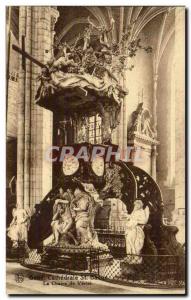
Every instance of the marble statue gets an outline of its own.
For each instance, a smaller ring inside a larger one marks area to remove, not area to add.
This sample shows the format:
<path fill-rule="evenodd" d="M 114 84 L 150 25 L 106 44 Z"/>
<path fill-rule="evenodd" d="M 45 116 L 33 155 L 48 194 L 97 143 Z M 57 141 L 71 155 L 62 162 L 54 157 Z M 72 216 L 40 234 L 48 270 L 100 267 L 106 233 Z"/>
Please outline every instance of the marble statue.
<path fill-rule="evenodd" d="M 126 223 L 126 229 L 125 233 L 126 245 L 127 261 L 130 263 L 141 263 L 142 260 L 141 257 L 136 256 L 140 254 L 144 244 L 144 239 L 145 237 L 143 229 L 145 224 L 147 224 L 149 216 L 149 209 L 148 205 L 144 210 L 143 207 L 143 202 L 140 200 L 136 200 L 135 199 L 133 212 L 129 215 L 128 215 Z M 131 255 L 134 254 L 135 256 Z"/>
<path fill-rule="evenodd" d="M 16 248 L 20 245 L 19 244 L 20 241 L 27 242 L 27 237 L 29 221 L 30 218 L 28 213 L 27 212 L 24 208 L 21 208 L 17 205 L 15 209 L 14 207 L 12 212 L 13 218 L 10 224 L 8 230 L 7 228 L 8 233 L 8 237 L 10 238 L 13 243 L 13 247 Z"/>
<path fill-rule="evenodd" d="M 86 248 L 90 247 L 97 248 L 101 248 L 107 251 L 108 247 L 107 246 L 99 242 L 98 237 L 94 229 L 94 223 L 95 211 L 98 204 L 103 206 L 103 201 L 99 197 L 99 195 L 96 190 L 93 184 L 89 183 L 83 183 L 76 179 L 75 178 L 74 187 L 74 193 L 69 188 L 65 193 L 62 188 L 59 189 L 59 193 L 54 197 L 53 216 L 51 224 L 52 230 L 52 234 L 42 242 L 44 246 L 48 245 L 53 247 L 59 245 L 59 247 L 74 247 L 72 248 L 79 247 Z"/>
<path fill-rule="evenodd" d="M 71 209 L 74 217 L 76 230 L 77 238 L 78 241 L 80 245 L 83 245 L 89 243 L 93 240 L 93 225 L 91 221 L 92 217 L 92 213 L 91 211 L 94 205 L 95 205 L 95 201 L 93 199 L 83 188 L 77 187 L 74 192 L 74 198 L 71 204 Z"/>
<path fill-rule="evenodd" d="M 132 113 L 132 117 L 131 126 L 129 129 L 129 131 L 128 135 L 130 135 L 131 133 L 131 136 L 134 132 L 138 132 L 140 133 L 142 129 L 142 118 L 143 106 L 143 102 L 142 102 L 140 103 L 139 103 L 136 110 Z"/>
<path fill-rule="evenodd" d="M 138 133 L 144 135 L 153 139 L 155 139 L 156 135 L 155 131 L 151 123 L 152 116 L 149 110 L 143 107 L 143 102 L 142 102 L 138 104 L 137 108 L 132 114 L 131 126 L 129 128 L 128 132 L 128 136 L 129 138 L 133 138 L 133 135 Z"/>
<path fill-rule="evenodd" d="M 56 199 L 53 210 L 54 212 L 52 222 L 51 224 L 54 237 L 54 240 L 53 245 L 57 245 L 59 241 L 60 235 L 65 235 L 69 234 L 70 236 L 69 230 L 70 230 L 73 223 L 72 217 L 71 214 L 69 207 L 69 201 L 67 200 Z"/>
<path fill-rule="evenodd" d="M 154 139 L 156 134 L 155 133 L 155 132 L 152 127 L 151 123 L 151 119 L 152 117 L 150 111 L 147 109 L 145 109 L 142 116 L 142 133 L 148 136 L 149 136 Z"/>
<path fill-rule="evenodd" d="M 103 200 L 99 196 L 93 184 L 89 183 L 83 183 L 79 182 L 75 188 L 73 198 L 70 205 L 71 213 L 74 220 L 74 225 L 76 232 L 78 246 L 86 248 L 86 247 L 90 247 L 97 248 L 104 250 L 108 250 L 107 245 L 99 242 L 97 234 L 94 228 L 94 224 L 95 212 L 98 205 L 103 205 Z"/>

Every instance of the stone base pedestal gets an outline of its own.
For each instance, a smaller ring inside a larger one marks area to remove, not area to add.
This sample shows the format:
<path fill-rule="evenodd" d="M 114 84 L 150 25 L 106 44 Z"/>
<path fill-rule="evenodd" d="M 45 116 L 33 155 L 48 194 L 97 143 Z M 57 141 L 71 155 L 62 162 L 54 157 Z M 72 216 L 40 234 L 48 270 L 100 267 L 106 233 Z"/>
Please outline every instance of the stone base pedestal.
<path fill-rule="evenodd" d="M 44 248 L 44 252 L 42 255 L 42 264 L 50 267 L 62 269 L 66 271 L 75 272 L 82 272 L 94 273 L 98 274 L 100 269 L 104 269 L 107 264 L 108 266 L 108 260 L 114 259 L 111 255 L 101 250 L 96 249 L 73 247 L 75 248 L 68 248 L 53 246 L 48 246 Z"/>
<path fill-rule="evenodd" d="M 64 253 L 64 250 L 62 254 L 62 252 L 55 248 L 51 249 L 48 250 L 42 257 L 42 263 L 47 265 L 51 267 L 51 266 L 55 267 L 64 268 L 65 270 L 76 271 L 84 271 L 88 269 L 89 262 L 88 261 L 89 258 L 86 255 L 86 253 Z"/>
<path fill-rule="evenodd" d="M 156 147 L 159 143 L 158 141 L 154 139 L 143 134 L 141 134 L 137 132 L 135 132 L 131 137 L 131 139 L 128 139 L 128 147 L 132 147 L 130 158 L 134 165 L 144 170 L 145 171 L 155 179 L 156 179 L 156 155 L 157 155 L 156 151 Z"/>

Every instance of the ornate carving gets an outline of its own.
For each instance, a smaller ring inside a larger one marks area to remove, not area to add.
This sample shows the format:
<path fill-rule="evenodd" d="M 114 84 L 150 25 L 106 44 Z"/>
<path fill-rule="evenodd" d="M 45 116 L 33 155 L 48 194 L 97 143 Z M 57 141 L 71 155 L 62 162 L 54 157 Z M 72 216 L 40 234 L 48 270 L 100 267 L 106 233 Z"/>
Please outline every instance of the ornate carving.
<path fill-rule="evenodd" d="M 100 190 L 100 194 L 101 198 L 105 199 L 112 198 L 119 198 L 126 205 L 128 213 L 131 213 L 133 209 L 133 204 L 136 197 L 136 182 L 132 172 L 130 170 L 126 165 L 121 162 L 117 163 L 107 163 L 105 166 L 106 169 L 104 178 L 105 184 L 104 188 Z"/>
<path fill-rule="evenodd" d="M 121 167 L 117 165 L 113 165 L 112 168 L 109 164 L 105 166 L 107 167 L 106 168 L 105 177 L 106 184 L 103 190 L 102 189 L 102 194 L 104 194 L 110 190 L 111 190 L 112 194 L 113 192 L 117 198 L 122 198 L 122 193 L 121 193 L 123 186 L 123 182 L 121 181 L 120 170 L 121 172 Z"/>
<path fill-rule="evenodd" d="M 108 198 L 119 198 L 126 205 L 128 213 L 132 214 L 135 199 L 140 198 L 143 203 L 143 209 L 148 205 L 150 213 L 147 224 L 144 229 L 145 237 L 145 242 L 141 253 L 148 254 L 163 254 L 181 254 L 181 246 L 176 239 L 177 228 L 174 226 L 165 226 L 163 223 L 163 204 L 161 192 L 158 186 L 151 176 L 141 169 L 130 164 L 126 164 L 120 161 L 116 162 L 105 163 L 105 172 L 103 176 L 94 175 L 91 167 L 91 163 L 87 162 L 80 162 L 79 170 L 73 175 L 69 176 L 63 175 L 57 187 L 49 193 L 39 205 L 39 209 L 32 218 L 29 233 L 29 247 L 34 248 L 32 247 L 38 248 L 44 239 L 48 238 L 52 231 L 51 225 L 53 206 L 54 202 L 57 198 L 59 186 L 62 186 L 65 192 L 69 187 L 73 192 L 76 188 L 75 186 L 76 178 L 80 180 L 84 185 L 85 192 L 89 192 L 96 202 L 97 203 L 98 198 L 102 199 L 104 204 Z M 95 226 L 98 230 L 99 236 L 104 235 L 105 230 L 107 230 L 108 236 L 108 241 L 113 242 L 113 247 L 116 248 L 113 238 L 108 230 L 109 226 L 109 211 L 110 209 L 108 205 L 103 205 L 103 210 L 101 206 L 96 212 L 97 205 L 94 210 L 87 210 L 87 214 L 91 214 L 90 218 L 93 225 L 95 219 Z M 36 230 L 39 230 L 39 236 L 35 235 Z M 76 202 L 76 207 L 81 204 Z M 94 240 L 97 244 L 96 235 Z M 124 242 L 125 242 L 124 234 L 123 236 Z M 92 186 L 96 187 L 94 190 Z M 75 220 L 73 220 L 74 224 L 75 226 Z M 85 213 L 86 211 L 86 204 L 85 207 Z M 100 228 L 103 232 L 99 231 Z M 95 189 L 97 193 L 95 194 Z"/>
<path fill-rule="evenodd" d="M 99 113 L 102 118 L 102 142 L 105 144 L 110 144 L 111 142 L 111 137 L 113 129 L 119 124 L 120 106 L 116 105 L 113 105 L 112 107 L 109 105 L 103 105 L 100 101 L 98 108 Z"/>
<path fill-rule="evenodd" d="M 53 216 L 51 224 L 53 234 L 43 241 L 44 247 L 62 247 L 63 249 L 67 248 L 98 248 L 104 250 L 108 250 L 107 246 L 99 242 L 97 235 L 94 229 L 94 222 L 95 212 L 96 208 L 100 201 L 99 196 L 93 185 L 94 184 L 83 183 L 76 179 L 73 179 L 73 183 L 74 185 L 73 190 L 68 189 L 64 193 L 61 187 L 62 192 L 56 195 L 56 199 L 53 208 Z"/>
<path fill-rule="evenodd" d="M 90 18 L 88 18 L 89 25 L 82 34 L 77 37 L 75 42 L 71 45 L 65 42 L 55 46 L 56 52 L 56 56 L 47 63 L 47 78 L 42 79 L 53 82 L 57 93 L 67 88 L 78 87 L 84 90 L 86 96 L 89 88 L 103 94 L 102 95 L 113 99 L 119 104 L 122 97 L 127 94 L 127 91 L 123 89 L 118 80 L 120 71 L 121 73 L 123 69 L 132 69 L 134 66 L 128 66 L 127 60 L 126 58 L 135 56 L 138 49 L 143 49 L 147 52 L 151 52 L 151 47 L 143 47 L 140 43 L 140 39 L 132 40 L 131 35 L 132 26 L 128 26 L 127 33 L 123 35 L 121 41 L 117 44 L 110 40 L 110 30 L 112 32 L 115 20 L 111 19 L 109 29 L 103 26 L 97 27 L 91 22 Z M 41 83 L 41 88 L 45 91 L 37 94 L 37 101 L 42 97 L 50 97 L 49 90 L 47 91 L 46 86 Z M 51 89 L 51 93 L 55 94 L 55 91 Z"/>
<path fill-rule="evenodd" d="M 64 113 L 73 117 L 73 114 L 77 114 L 79 119 L 99 113 L 102 117 L 103 144 L 111 143 L 111 136 L 112 130 L 116 127 L 119 122 L 119 117 L 121 102 L 124 97 L 128 92 L 121 84 L 119 79 L 125 70 L 134 68 L 128 65 L 128 57 L 134 57 L 140 48 L 150 53 L 151 48 L 142 46 L 139 39 L 131 39 L 132 23 L 127 29 L 127 33 L 123 35 L 121 41 L 117 44 L 112 41 L 110 33 L 113 29 L 115 21 L 111 18 L 109 28 L 102 26 L 96 28 L 90 18 L 88 18 L 88 25 L 84 32 L 78 35 L 73 43 L 69 45 L 66 41 L 54 44 L 54 55 L 42 69 L 41 73 L 38 78 L 40 84 L 36 96 L 36 100 L 38 104 L 54 111 L 62 109 Z M 82 124 L 82 132 L 79 132 L 78 142 L 83 142 L 88 140 L 84 129 L 85 125 Z M 54 15 L 51 22 L 54 23 L 56 17 Z M 144 131 L 147 132 L 149 126 L 145 126 Z"/>
<path fill-rule="evenodd" d="M 89 127 L 88 120 L 88 119 L 89 118 L 81 116 L 83 117 L 79 118 L 78 117 L 77 124 L 77 136 L 76 140 L 78 143 L 82 143 L 87 141 L 88 139 L 88 125 Z"/>

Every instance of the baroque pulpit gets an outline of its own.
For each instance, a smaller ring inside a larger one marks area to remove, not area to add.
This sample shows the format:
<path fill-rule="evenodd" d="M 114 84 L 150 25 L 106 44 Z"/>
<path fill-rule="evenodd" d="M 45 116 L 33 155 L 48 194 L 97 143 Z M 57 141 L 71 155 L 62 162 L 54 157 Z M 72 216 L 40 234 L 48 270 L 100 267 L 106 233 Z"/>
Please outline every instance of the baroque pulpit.
<path fill-rule="evenodd" d="M 31 219 L 29 231 L 28 244 L 31 249 L 37 249 L 41 256 L 43 265 L 58 267 L 75 271 L 83 271 L 87 270 L 91 273 L 91 261 L 96 261 L 96 257 L 100 255 L 100 268 L 116 259 L 127 258 L 120 266 L 124 272 L 131 265 L 142 264 L 142 257 L 134 263 L 134 256 L 144 255 L 167 255 L 180 253 L 181 249 L 175 238 L 176 227 L 167 226 L 163 224 L 163 203 L 160 189 L 152 176 L 154 172 L 154 163 L 151 172 L 135 164 L 133 160 L 124 161 L 120 156 L 120 150 L 119 145 L 113 145 L 112 138 L 113 130 L 117 128 L 121 120 L 120 115 L 124 99 L 128 100 L 128 88 L 124 83 L 127 70 L 133 69 L 129 59 L 134 56 L 138 50 L 143 50 L 149 53 L 153 48 L 142 46 L 140 39 L 131 39 L 131 25 L 118 43 L 112 42 L 110 33 L 113 29 L 114 20 L 112 18 L 109 30 L 103 27 L 96 28 L 90 20 L 87 28 L 70 44 L 66 42 L 55 45 L 54 56 L 44 65 L 38 78 L 39 86 L 35 100 L 37 105 L 53 112 L 54 118 L 54 144 L 49 153 L 49 157 L 53 165 L 53 188 L 35 208 L 35 212 Z M 158 143 L 151 125 L 149 112 L 140 104 L 132 116 L 132 123 L 129 129 L 127 145 L 135 147 L 142 141 L 148 145 L 147 149 L 152 157 Z M 126 235 L 128 231 L 127 220 L 138 218 L 135 207 L 139 210 L 140 216 L 145 214 L 145 218 L 138 222 L 142 247 L 135 252 L 127 253 Z M 79 255 L 80 261 L 79 266 L 75 266 L 75 255 Z M 98 130 L 98 135 L 94 135 L 94 130 Z"/>

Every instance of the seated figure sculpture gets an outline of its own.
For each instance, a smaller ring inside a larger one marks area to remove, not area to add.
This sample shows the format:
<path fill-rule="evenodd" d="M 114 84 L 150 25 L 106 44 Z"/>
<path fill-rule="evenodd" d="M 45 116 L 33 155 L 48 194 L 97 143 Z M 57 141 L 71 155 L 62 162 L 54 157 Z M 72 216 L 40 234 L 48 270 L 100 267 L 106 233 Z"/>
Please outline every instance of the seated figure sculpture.
<path fill-rule="evenodd" d="M 74 242 L 75 241 L 74 237 L 72 235 L 69 231 L 73 223 L 73 222 L 69 207 L 69 201 L 67 200 L 56 199 L 54 206 L 54 209 L 53 209 L 55 212 L 53 216 L 52 222 L 51 224 L 54 237 L 54 241 L 53 245 L 57 245 L 59 241 L 60 235 L 68 235 L 68 236 L 73 238 Z"/>
<path fill-rule="evenodd" d="M 135 263 L 137 264 L 142 262 L 142 258 L 137 255 L 141 255 L 140 254 L 144 244 L 144 239 L 145 237 L 143 229 L 145 224 L 147 224 L 149 216 L 149 208 L 147 205 L 145 209 L 143 209 L 143 203 L 141 200 L 137 199 L 134 203 L 134 207 L 133 211 L 127 218 L 126 229 L 125 234 L 126 244 L 127 262 L 131 264 Z"/>
<path fill-rule="evenodd" d="M 74 198 L 71 204 L 71 210 L 74 217 L 76 230 L 77 238 L 78 241 L 80 245 L 84 245 L 88 243 L 91 243 L 93 239 L 93 230 L 91 222 L 92 214 L 91 216 L 91 211 L 95 203 L 91 196 L 87 193 L 84 188 L 79 186 L 75 189 L 74 194 Z"/>
<path fill-rule="evenodd" d="M 75 185 L 73 192 L 68 189 L 65 193 L 60 187 L 60 192 L 57 194 L 53 208 L 53 216 L 51 224 L 52 230 L 52 235 L 42 242 L 44 246 L 57 246 L 65 248 L 76 247 L 88 248 L 91 247 L 96 248 L 100 248 L 106 250 L 109 248 L 107 246 L 99 242 L 97 234 L 94 229 L 94 223 L 95 211 L 97 204 L 101 205 L 102 201 L 98 196 L 97 192 L 92 184 L 81 183 L 80 181 L 76 180 Z"/>
<path fill-rule="evenodd" d="M 77 186 L 74 192 L 74 197 L 71 203 L 71 211 L 75 221 L 75 225 L 77 237 L 78 242 L 80 246 L 86 248 L 90 247 L 98 249 L 98 248 L 104 250 L 108 251 L 108 245 L 99 242 L 97 233 L 94 228 L 94 223 L 95 213 L 97 205 L 101 205 L 101 207 L 103 203 L 99 196 L 99 195 L 92 184 L 85 183 L 81 183 L 77 185 Z"/>

